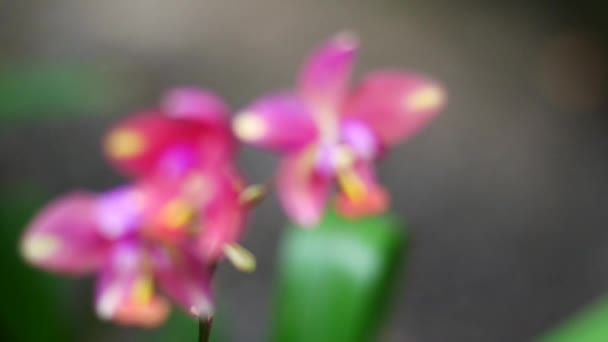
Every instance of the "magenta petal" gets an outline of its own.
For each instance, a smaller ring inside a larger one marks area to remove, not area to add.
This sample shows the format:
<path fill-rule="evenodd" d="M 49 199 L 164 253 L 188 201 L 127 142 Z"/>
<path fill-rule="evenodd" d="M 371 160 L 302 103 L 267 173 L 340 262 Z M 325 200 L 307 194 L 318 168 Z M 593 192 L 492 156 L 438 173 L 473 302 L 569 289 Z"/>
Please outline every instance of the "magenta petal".
<path fill-rule="evenodd" d="M 139 248 L 134 242 L 126 241 L 116 245 L 109 254 L 107 259 L 103 267 L 99 273 L 97 284 L 95 304 L 96 310 L 100 318 L 108 320 L 113 318 L 122 305 L 126 303 L 131 295 L 135 284 L 141 275 L 141 256 Z"/>
<path fill-rule="evenodd" d="M 109 239 L 116 239 L 126 235 L 138 228 L 141 224 L 144 197 L 136 189 L 130 186 L 125 186 L 106 192 L 98 197 L 96 214 L 99 224 L 99 232 L 105 237 Z"/>
<path fill-rule="evenodd" d="M 237 137 L 246 142 L 256 146 L 284 152 L 300 148 L 314 140 L 318 134 L 313 117 L 305 104 L 294 95 L 285 93 L 267 96 L 255 102 L 235 117 L 233 124 L 233 129 Z"/>
<path fill-rule="evenodd" d="M 172 151 L 176 147 L 189 146 L 193 149 L 210 129 L 202 123 L 166 117 L 160 113 L 150 112 L 144 112 L 132 115 L 121 121 L 110 131 L 105 140 L 104 147 L 107 157 L 119 170 L 129 175 L 138 176 L 152 175 L 164 168 L 163 162 L 167 153 Z"/>
<path fill-rule="evenodd" d="M 350 75 L 355 61 L 358 49 L 358 43 L 357 38 L 347 33 L 343 33 L 335 36 L 314 51 L 304 65 L 299 75 L 298 86 L 299 93 L 311 104 L 319 115 L 325 115 L 335 111 L 342 102 L 346 92 Z"/>
<path fill-rule="evenodd" d="M 443 108 L 446 96 L 442 87 L 437 83 L 423 76 L 410 73 L 395 71 L 386 71 L 371 73 L 358 85 L 346 104 L 343 111 L 346 116 L 359 119 L 367 124 L 384 143 L 393 144 L 408 138 L 420 130 Z"/>
<path fill-rule="evenodd" d="M 99 267 L 107 251 L 107 242 L 98 233 L 98 226 L 96 212 L 96 198 L 94 194 L 81 192 L 71 194 L 53 201 L 38 214 L 29 225 L 22 241 L 21 250 L 25 258 L 30 262 L 47 270 L 70 273 L 81 273 L 90 271 Z"/>
<path fill-rule="evenodd" d="M 187 312 L 201 318 L 212 316 L 214 311 L 210 288 L 211 272 L 210 266 L 204 263 L 183 249 L 171 251 L 159 248 L 156 252 L 153 260 L 156 278 L 164 292 L 178 304 Z"/>
<path fill-rule="evenodd" d="M 246 209 L 240 202 L 241 186 L 242 182 L 237 174 L 227 173 L 222 175 L 216 180 L 217 192 L 213 199 L 203 208 L 202 215 L 203 218 L 201 230 L 196 243 L 196 252 L 198 256 L 207 260 L 210 264 L 215 262 L 224 254 L 224 247 L 228 244 L 236 242 L 240 239 L 245 227 Z"/>
<path fill-rule="evenodd" d="M 189 119 L 216 124 L 226 127 L 229 115 L 229 111 L 225 103 L 217 96 L 213 93 L 207 90 L 194 87 L 179 87 L 171 90 L 167 92 L 162 102 L 162 107 L 165 113 L 171 117 Z"/>
<path fill-rule="evenodd" d="M 310 149 L 295 155 L 291 155 L 282 161 L 278 171 L 277 180 L 278 195 L 288 215 L 291 219 L 300 224 L 306 226 L 312 225 L 319 221 L 323 212 L 327 197 L 330 185 L 329 178 L 321 175 L 314 171 L 314 150 Z"/>

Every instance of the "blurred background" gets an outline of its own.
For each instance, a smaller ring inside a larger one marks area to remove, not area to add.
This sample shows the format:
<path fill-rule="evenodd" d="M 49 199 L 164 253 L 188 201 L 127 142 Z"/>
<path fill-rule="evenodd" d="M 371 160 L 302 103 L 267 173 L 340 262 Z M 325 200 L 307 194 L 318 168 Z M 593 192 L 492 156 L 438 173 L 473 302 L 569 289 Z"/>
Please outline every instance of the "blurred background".
<path fill-rule="evenodd" d="M 17 240 L 28 218 L 47 200 L 75 188 L 105 189 L 124 181 L 104 161 L 99 149 L 101 135 L 114 120 L 136 109 L 155 105 L 164 89 L 179 84 L 204 85 L 222 94 L 235 109 L 262 93 L 291 85 L 297 68 L 308 51 L 330 35 L 345 28 L 358 32 L 363 43 L 357 75 L 382 66 L 403 66 L 432 75 L 446 85 L 450 98 L 448 109 L 423 134 L 397 148 L 380 166 L 381 177 L 393 194 L 394 212 L 407 222 L 414 239 L 408 262 L 407 281 L 393 303 L 394 310 L 381 340 L 415 342 L 529 341 L 608 290 L 608 127 L 606 92 L 608 83 L 608 5 L 599 0 L 561 1 L 297 0 L 172 0 L 38 1 L 0 0 L 0 264 L 3 274 L 0 283 L 0 336 L 5 341 L 182 341 L 176 334 L 194 334 L 194 324 L 175 316 L 166 327 L 156 333 L 122 328 L 99 322 L 92 313 L 92 279 L 67 279 L 43 273 L 24 264 L 17 255 Z M 227 341 L 266 341 L 268 335 L 277 244 L 286 220 L 273 196 L 259 207 L 244 244 L 258 256 L 258 272 L 245 276 L 222 264 L 217 281 L 221 321 L 217 328 Z M 244 147 L 239 160 L 252 182 L 266 180 L 274 165 L 273 156 Z"/>

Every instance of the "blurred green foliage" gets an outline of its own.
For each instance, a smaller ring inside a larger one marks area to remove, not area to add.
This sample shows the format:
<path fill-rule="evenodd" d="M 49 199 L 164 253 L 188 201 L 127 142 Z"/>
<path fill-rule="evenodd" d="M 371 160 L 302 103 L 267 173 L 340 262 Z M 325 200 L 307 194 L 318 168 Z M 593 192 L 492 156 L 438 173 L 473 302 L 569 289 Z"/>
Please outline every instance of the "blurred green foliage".
<path fill-rule="evenodd" d="M 3 306 L 10 309 L 0 310 L 0 331 L 1 341 L 69 341 L 74 339 L 73 333 L 69 323 L 66 318 L 65 308 L 58 293 L 58 287 L 63 283 L 61 279 L 34 269 L 25 264 L 18 252 L 19 240 L 24 226 L 39 206 L 43 204 L 46 197 L 33 191 L 8 191 L 4 190 L 0 196 L 0 257 L 3 275 L 0 285 L 0 301 Z"/>
<path fill-rule="evenodd" d="M 554 330 L 537 340 L 537 342 L 604 342 L 608 341 L 608 296 L 598 301 L 574 316 Z"/>
<path fill-rule="evenodd" d="M 108 73 L 94 66 L 80 65 L 34 65 L 28 66 L 0 65 L 0 118 L 5 122 L 51 116 L 59 114 L 89 114 L 101 111 L 110 104 L 115 104 L 117 97 L 124 96 L 124 82 L 120 82 L 116 73 Z"/>
<path fill-rule="evenodd" d="M 389 215 L 369 217 L 357 220 L 349 220 L 342 218 L 333 211 L 329 211 L 317 228 L 310 229 L 290 227 L 281 243 L 279 272 L 273 340 L 281 342 L 313 341 L 318 342 L 353 342 L 374 340 L 381 322 L 385 315 L 388 301 L 405 245 L 404 227 Z"/>

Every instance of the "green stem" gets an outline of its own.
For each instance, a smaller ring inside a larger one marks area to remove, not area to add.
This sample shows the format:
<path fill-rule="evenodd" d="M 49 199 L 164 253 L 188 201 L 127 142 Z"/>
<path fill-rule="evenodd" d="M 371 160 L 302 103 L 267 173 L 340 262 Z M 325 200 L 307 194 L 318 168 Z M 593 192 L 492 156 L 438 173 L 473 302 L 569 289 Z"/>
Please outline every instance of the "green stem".
<path fill-rule="evenodd" d="M 212 324 L 213 320 L 212 316 L 207 319 L 203 319 L 199 320 L 198 329 L 199 330 L 198 335 L 198 342 L 208 342 L 209 340 Z"/>

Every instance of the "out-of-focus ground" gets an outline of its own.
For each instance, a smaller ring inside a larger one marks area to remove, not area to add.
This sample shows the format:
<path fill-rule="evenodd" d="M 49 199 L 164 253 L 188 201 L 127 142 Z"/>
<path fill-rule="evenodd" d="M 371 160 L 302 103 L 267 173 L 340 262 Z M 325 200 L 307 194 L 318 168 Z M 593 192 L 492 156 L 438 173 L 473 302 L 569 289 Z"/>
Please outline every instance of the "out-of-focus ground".
<path fill-rule="evenodd" d="M 608 64 L 602 20 L 607 12 L 600 2 L 538 2 L 380 1 L 175 0 L 35 1 L 0 1 L 0 64 L 25 66 L 39 64 L 87 64 L 124 79 L 119 96 L 100 113 L 14 122 L 0 125 L 0 189 L 10 189 L 23 182 L 54 195 L 76 188 L 102 189 L 122 182 L 99 154 L 99 139 L 112 121 L 132 110 L 154 104 L 162 90 L 177 84 L 201 84 L 220 92 L 236 109 L 264 92 L 290 86 L 304 54 L 326 37 L 342 29 L 356 30 L 363 43 L 357 75 L 382 66 L 403 66 L 429 74 L 445 83 L 450 95 L 448 110 L 421 135 L 395 149 L 380 167 L 381 177 L 393 194 L 393 211 L 407 221 L 414 238 L 406 284 L 394 303 L 395 311 L 383 337 L 387 341 L 454 342 L 527 341 L 608 290 L 608 120 L 605 91 L 608 79 Z M 252 275 L 239 274 L 227 265 L 221 266 L 217 287 L 230 322 L 229 332 L 236 341 L 263 341 L 267 338 L 277 242 L 286 221 L 273 197 L 260 206 L 244 244 L 258 256 L 259 271 Z M 264 181 L 273 169 L 273 156 L 245 147 L 239 161 L 252 181 Z M 66 295 L 72 314 L 91 310 L 89 282 L 73 284 L 75 291 Z M 90 340 L 134 340 L 138 332 L 107 327 L 105 335 Z"/>

